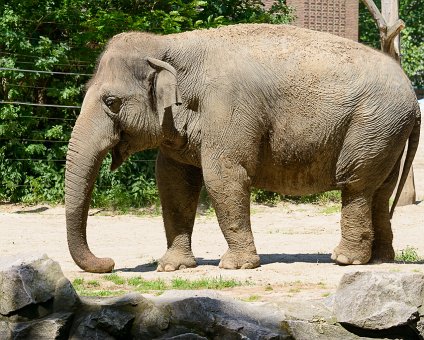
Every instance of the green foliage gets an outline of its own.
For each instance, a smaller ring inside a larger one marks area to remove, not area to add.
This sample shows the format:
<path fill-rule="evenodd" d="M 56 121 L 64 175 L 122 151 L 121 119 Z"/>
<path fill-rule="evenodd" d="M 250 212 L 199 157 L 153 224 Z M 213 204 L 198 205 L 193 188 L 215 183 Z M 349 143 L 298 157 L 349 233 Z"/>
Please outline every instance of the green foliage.
<path fill-rule="evenodd" d="M 218 290 L 252 284 L 248 281 L 243 282 L 232 279 L 223 279 L 222 277 L 210 278 L 205 278 L 190 280 L 176 277 L 167 282 L 160 278 L 151 280 L 147 280 L 141 277 L 135 277 L 125 278 L 114 273 L 107 275 L 103 276 L 104 281 L 107 281 L 107 290 L 101 289 L 105 286 L 103 282 L 96 280 L 86 280 L 82 278 L 77 278 L 73 280 L 72 285 L 78 294 L 84 296 L 112 296 L 121 295 L 127 292 L 134 291 L 145 293 L 161 294 L 163 291 L 172 289 L 181 290 L 211 289 Z M 111 285 L 112 282 L 115 286 Z"/>
<path fill-rule="evenodd" d="M 67 145 L 79 109 L 72 106 L 81 106 L 85 85 L 93 71 L 97 59 L 108 40 L 114 35 L 123 31 L 140 30 L 166 34 L 243 22 L 272 23 L 284 23 L 293 19 L 292 13 L 282 0 L 278 0 L 270 10 L 266 12 L 258 0 L 221 0 L 217 1 L 177 0 L 153 1 L 115 0 L 86 1 L 82 0 L 10 0 L 0 5 L 0 68 L 61 72 L 57 74 L 0 69 L 0 98 L 4 101 L 24 102 L 42 105 L 71 106 L 71 108 L 0 104 L 0 201 L 33 203 L 41 201 L 63 202 L 64 192 L 64 170 Z M 155 151 L 147 151 L 135 155 L 115 172 L 109 172 L 110 156 L 102 165 L 93 196 L 93 205 L 111 208 L 139 207 L 156 203 L 158 199 L 154 176 Z"/>
<path fill-rule="evenodd" d="M 423 259 L 418 253 L 416 248 L 408 246 L 404 249 L 403 249 L 395 254 L 395 261 L 405 262 L 410 263 L 422 261 Z"/>
<path fill-rule="evenodd" d="M 273 192 L 267 191 L 260 189 L 253 189 L 251 195 L 251 197 L 254 202 L 263 204 L 273 206 L 282 201 L 286 201 L 296 203 L 308 203 L 325 205 L 330 204 L 337 204 L 341 203 L 341 191 L 332 191 L 311 195 L 299 196 L 281 195 Z"/>
<path fill-rule="evenodd" d="M 117 274 L 116 273 L 112 273 L 104 276 L 103 277 L 105 280 L 110 281 L 117 285 L 123 285 L 125 283 L 125 279 Z"/>
<path fill-rule="evenodd" d="M 399 2 L 399 17 L 405 22 L 406 28 L 401 31 L 401 52 L 402 66 L 408 76 L 416 88 L 424 89 L 424 64 L 423 60 L 424 52 L 424 17 L 422 12 L 424 7 L 424 0 L 405 0 Z M 360 1 L 359 14 L 359 36 L 360 41 L 375 48 L 380 49 L 379 31 L 371 15 L 366 7 Z M 381 0 L 373 0 L 379 9 L 381 7 Z"/>

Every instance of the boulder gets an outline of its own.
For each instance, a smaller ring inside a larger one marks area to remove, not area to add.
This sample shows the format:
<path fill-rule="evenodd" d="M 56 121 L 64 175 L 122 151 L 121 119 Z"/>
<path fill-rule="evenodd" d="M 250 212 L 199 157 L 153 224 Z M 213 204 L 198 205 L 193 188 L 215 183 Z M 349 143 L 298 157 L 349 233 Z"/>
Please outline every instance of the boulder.
<path fill-rule="evenodd" d="M 377 272 L 368 271 L 366 272 L 354 272 L 345 274 L 342 278 L 337 289 L 334 300 L 334 313 L 338 322 L 360 328 L 364 329 L 381 330 L 408 325 L 416 324 L 419 319 L 419 307 L 423 305 L 424 291 L 424 274 Z"/>
<path fill-rule="evenodd" d="M 72 313 L 55 313 L 46 317 L 27 322 L 22 322 L 14 324 L 13 323 L 9 325 L 12 329 L 12 334 L 11 338 L 16 339 L 67 339 L 67 334 L 71 324 L 72 317 Z"/>
<path fill-rule="evenodd" d="M 32 307 L 37 308 L 39 304 L 47 303 L 48 301 L 53 299 L 56 293 L 62 296 L 62 301 L 67 304 L 67 308 L 73 306 L 77 301 L 77 296 L 72 286 L 64 276 L 58 263 L 44 255 L 29 255 L 1 258 L 0 261 L 0 290 L 2 293 L 0 296 L 0 314 L 4 316 L 15 314 L 27 307 L 27 309 Z M 60 310 L 61 306 L 56 303 L 56 310 Z"/>
<path fill-rule="evenodd" d="M 168 314 L 164 309 L 160 309 L 147 299 L 140 294 L 136 293 L 131 293 L 123 296 L 107 298 L 81 298 L 81 305 L 76 313 L 76 317 L 70 337 L 71 339 L 112 338 L 118 339 L 143 338 L 147 339 L 159 337 L 168 328 L 169 322 Z"/>
<path fill-rule="evenodd" d="M 207 291 L 168 291 L 162 296 L 153 300 L 160 306 L 166 307 L 170 315 L 170 324 L 166 334 L 166 338 L 174 338 L 178 336 L 183 339 L 187 338 L 188 334 L 195 334 L 194 339 L 208 338 L 227 339 L 292 339 L 287 331 L 281 328 L 282 313 L 275 310 L 268 310 L 258 305 L 254 306 L 231 299 L 215 292 Z"/>

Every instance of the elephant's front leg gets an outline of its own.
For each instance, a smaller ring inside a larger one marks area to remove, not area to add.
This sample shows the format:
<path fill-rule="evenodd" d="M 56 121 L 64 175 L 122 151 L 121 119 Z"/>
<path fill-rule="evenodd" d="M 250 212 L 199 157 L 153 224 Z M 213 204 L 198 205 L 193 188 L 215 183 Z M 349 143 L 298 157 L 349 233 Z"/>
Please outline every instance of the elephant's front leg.
<path fill-rule="evenodd" d="M 196 261 L 192 252 L 191 245 L 191 239 L 198 201 L 200 191 L 202 184 L 202 176 L 201 169 L 191 166 L 179 163 L 159 153 L 156 166 L 156 176 L 163 213 L 163 217 L 167 241 L 167 252 L 159 261 L 157 271 L 172 271 L 196 266 Z"/>
<path fill-rule="evenodd" d="M 234 163 L 231 159 L 231 156 L 223 156 L 218 159 L 214 157 L 209 158 L 202 162 L 204 179 L 207 190 L 212 200 L 221 229 L 228 244 L 229 249 L 222 257 L 219 266 L 226 269 L 249 269 L 258 267 L 260 264 L 260 259 L 256 251 L 250 223 L 250 179 L 245 168 L 239 164 Z"/>

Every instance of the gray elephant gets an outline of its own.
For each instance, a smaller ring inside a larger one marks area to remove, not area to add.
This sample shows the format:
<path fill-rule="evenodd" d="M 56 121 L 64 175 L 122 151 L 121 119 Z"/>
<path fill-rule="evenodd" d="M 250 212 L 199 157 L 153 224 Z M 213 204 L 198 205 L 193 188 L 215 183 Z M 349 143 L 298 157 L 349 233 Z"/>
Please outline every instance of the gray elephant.
<path fill-rule="evenodd" d="M 87 216 L 92 189 L 102 161 L 108 152 L 112 152 L 112 170 L 117 168 L 131 154 L 150 148 L 159 148 L 156 166 L 156 173 L 167 240 L 167 251 L 159 261 L 158 271 L 170 271 L 197 266 L 191 248 L 191 238 L 199 194 L 203 182 L 211 198 L 221 228 L 229 247 L 219 263 L 222 268 L 254 268 L 260 265 L 250 225 L 250 188 L 255 187 L 290 195 L 303 195 L 335 190 L 342 191 L 341 241 L 331 258 L 340 264 L 364 264 L 370 261 L 391 261 L 394 257 L 390 219 L 415 154 L 419 139 L 420 112 L 414 92 L 409 81 L 397 63 L 384 54 L 352 41 L 332 35 L 284 25 L 252 25 L 246 24 L 165 36 L 136 32 L 120 34 L 111 39 L 90 82 L 70 140 L 66 166 L 66 214 L 68 243 L 72 257 L 82 269 L 92 272 L 110 272 L 115 265 L 111 258 L 96 258 L 89 249 L 86 239 Z M 395 203 L 389 212 L 389 198 L 394 190 L 400 169 L 400 158 L 408 140 L 407 154 Z"/>

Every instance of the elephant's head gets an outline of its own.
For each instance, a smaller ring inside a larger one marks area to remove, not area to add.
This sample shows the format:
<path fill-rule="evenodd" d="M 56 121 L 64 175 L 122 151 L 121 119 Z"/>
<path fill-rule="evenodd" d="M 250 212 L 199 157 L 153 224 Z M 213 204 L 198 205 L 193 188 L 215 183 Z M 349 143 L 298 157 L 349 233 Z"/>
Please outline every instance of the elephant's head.
<path fill-rule="evenodd" d="M 171 111 L 173 105 L 180 103 L 176 72 L 170 64 L 153 57 L 143 56 L 135 48 L 129 49 L 130 44 L 125 44 L 124 38 L 112 40 L 99 62 L 97 70 L 93 78 L 89 83 L 80 114 L 73 129 L 68 149 L 66 165 L 65 191 L 67 235 L 70 252 L 75 262 L 84 270 L 92 272 L 110 272 L 114 266 L 114 261 L 109 258 L 97 258 L 89 249 L 86 238 L 86 230 L 88 210 L 94 183 L 102 162 L 108 151 L 112 152 L 112 170 L 117 168 L 131 153 L 159 146 L 164 137 L 162 126 L 166 125 L 166 117 Z"/>

